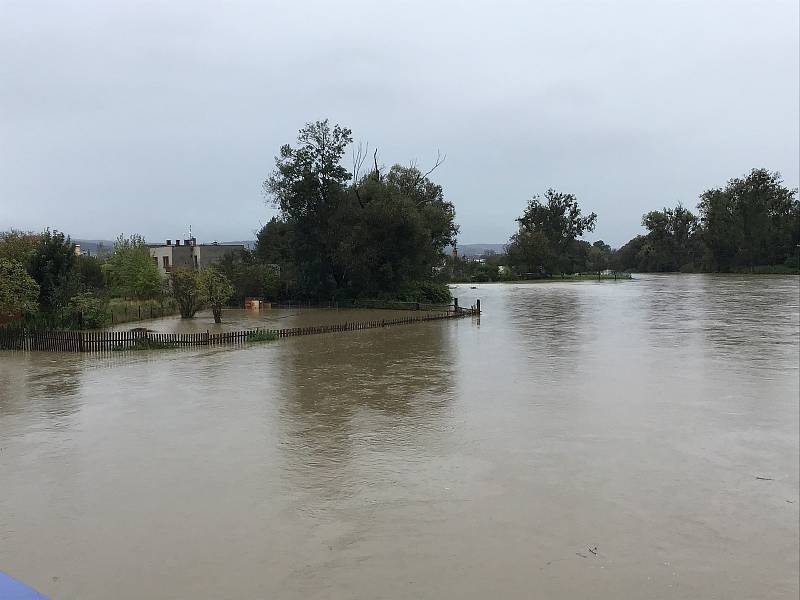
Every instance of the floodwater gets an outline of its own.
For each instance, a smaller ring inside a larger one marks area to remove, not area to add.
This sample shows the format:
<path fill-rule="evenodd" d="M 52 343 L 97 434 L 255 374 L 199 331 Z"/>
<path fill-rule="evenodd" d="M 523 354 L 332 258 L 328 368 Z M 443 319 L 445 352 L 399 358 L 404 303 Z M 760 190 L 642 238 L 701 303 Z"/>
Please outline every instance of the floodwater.
<path fill-rule="evenodd" d="M 483 317 L 283 340 L 266 344 L 94 356 L 0 353 L 0 569 L 57 599 L 287 598 L 292 599 L 463 598 L 728 599 L 798 597 L 799 282 L 796 277 L 642 276 L 633 281 L 461 286 L 454 291 L 463 306 L 481 298 Z M 334 312 L 275 313 L 263 318 L 287 321 L 341 318 Z M 210 319 L 203 315 L 190 326 L 205 330 Z M 233 323 L 250 322 L 255 317 L 231 313 Z"/>

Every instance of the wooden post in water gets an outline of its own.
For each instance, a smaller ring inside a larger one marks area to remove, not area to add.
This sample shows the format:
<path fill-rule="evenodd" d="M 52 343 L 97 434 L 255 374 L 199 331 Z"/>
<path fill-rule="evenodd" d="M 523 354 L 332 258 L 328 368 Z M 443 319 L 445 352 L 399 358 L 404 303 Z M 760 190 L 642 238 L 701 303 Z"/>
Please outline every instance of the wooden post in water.
<path fill-rule="evenodd" d="M 458 313 L 458 298 L 456 297 L 453 298 L 453 302 L 454 312 L 457 313 Z"/>
<path fill-rule="evenodd" d="M 476 306 L 477 314 L 479 314 L 480 316 L 481 310 L 481 303 L 480 299 L 477 299 L 476 302 Z"/>

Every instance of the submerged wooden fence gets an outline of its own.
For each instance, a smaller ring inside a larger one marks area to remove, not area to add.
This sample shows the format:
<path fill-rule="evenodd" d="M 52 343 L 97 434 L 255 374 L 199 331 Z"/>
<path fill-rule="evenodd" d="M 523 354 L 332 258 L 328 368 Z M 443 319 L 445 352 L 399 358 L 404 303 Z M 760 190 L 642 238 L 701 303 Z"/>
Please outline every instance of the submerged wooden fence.
<path fill-rule="evenodd" d="M 261 328 L 215 333 L 209 331 L 196 333 L 160 333 L 142 329 L 134 329 L 127 331 L 80 331 L 34 330 L 10 326 L 0 327 L 0 349 L 28 351 L 81 352 L 104 352 L 126 350 L 241 344 L 248 342 L 299 336 L 371 329 L 428 321 L 466 317 L 479 314 L 479 310 L 456 307 L 452 311 L 404 317 L 313 326 L 277 329 Z"/>

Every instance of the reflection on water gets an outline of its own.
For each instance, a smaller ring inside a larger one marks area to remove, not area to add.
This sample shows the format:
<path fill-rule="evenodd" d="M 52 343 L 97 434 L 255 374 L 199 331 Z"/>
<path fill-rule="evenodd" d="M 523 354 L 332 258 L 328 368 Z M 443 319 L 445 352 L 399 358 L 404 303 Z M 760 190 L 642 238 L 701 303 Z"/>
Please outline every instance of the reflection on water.
<path fill-rule="evenodd" d="M 316 489 L 322 493 L 341 494 L 365 484 L 375 485 L 377 479 L 395 479 L 401 474 L 389 472 L 392 466 L 407 450 L 417 454 L 431 444 L 441 432 L 440 419 L 453 394 L 453 362 L 451 349 L 446 341 L 449 333 L 447 323 L 435 322 L 419 326 L 408 326 L 374 332 L 360 332 L 345 336 L 327 336 L 321 340 L 307 337 L 299 339 L 285 355 L 280 367 L 283 391 L 280 422 L 286 433 L 281 448 L 287 464 L 287 474 L 298 487 L 317 488 L 322 480 L 330 489 Z M 407 470 L 408 466 L 400 461 L 400 470 Z M 365 482 L 365 471 L 374 470 Z M 359 461 L 359 468 L 353 468 L 354 461 Z"/>
<path fill-rule="evenodd" d="M 0 354 L 0 568 L 58 598 L 169 598 L 279 597 L 284 598 L 531 598 L 645 598 L 796 598 L 798 593 L 798 374 L 798 281 L 795 277 L 642 276 L 632 281 L 460 286 L 454 291 L 463 306 L 482 299 L 482 322 L 471 319 L 282 340 L 273 343 L 94 356 L 10 353 Z M 222 328 L 294 326 L 374 318 L 360 311 L 230 311 Z M 165 319 L 147 323 L 156 330 L 203 331 L 214 328 L 206 314 L 195 320 Z"/>

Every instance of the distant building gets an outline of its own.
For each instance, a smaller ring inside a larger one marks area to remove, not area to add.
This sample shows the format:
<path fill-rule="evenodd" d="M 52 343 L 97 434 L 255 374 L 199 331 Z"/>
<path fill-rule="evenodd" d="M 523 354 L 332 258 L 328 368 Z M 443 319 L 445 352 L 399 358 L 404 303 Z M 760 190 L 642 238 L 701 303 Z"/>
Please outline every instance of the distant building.
<path fill-rule="evenodd" d="M 166 276 L 176 267 L 204 268 L 218 262 L 225 256 L 230 253 L 245 249 L 245 245 L 239 244 L 197 244 L 195 237 L 183 240 L 167 240 L 164 245 L 149 244 L 150 254 L 154 262 L 158 267 L 162 275 Z"/>
<path fill-rule="evenodd" d="M 81 256 L 81 245 L 79 244 L 75 244 L 74 247 L 74 254 L 77 256 Z"/>

